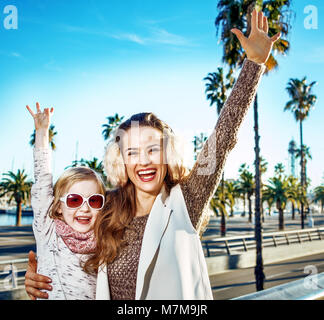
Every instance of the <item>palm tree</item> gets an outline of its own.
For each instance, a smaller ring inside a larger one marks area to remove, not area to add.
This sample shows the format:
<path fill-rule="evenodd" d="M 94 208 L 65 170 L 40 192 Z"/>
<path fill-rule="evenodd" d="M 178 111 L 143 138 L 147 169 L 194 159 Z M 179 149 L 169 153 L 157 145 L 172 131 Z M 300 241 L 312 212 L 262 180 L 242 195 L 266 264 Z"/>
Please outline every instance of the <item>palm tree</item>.
<path fill-rule="evenodd" d="M 306 76 L 302 80 L 296 79 L 290 79 L 286 89 L 291 99 L 286 104 L 283 111 L 289 110 L 293 113 L 296 121 L 299 122 L 300 136 L 300 150 L 302 150 L 304 145 L 303 140 L 303 129 L 302 125 L 304 120 L 308 117 L 311 110 L 314 106 L 317 99 L 316 95 L 312 94 L 312 89 L 316 82 L 314 81 L 309 84 L 306 83 Z M 305 153 L 301 152 L 300 160 L 301 172 L 300 176 L 301 184 L 302 188 L 305 188 L 305 184 L 306 180 L 304 168 L 304 154 Z M 304 205 L 302 202 L 301 207 L 301 226 L 304 230 Z"/>
<path fill-rule="evenodd" d="M 111 187 L 107 180 L 107 176 L 105 174 L 103 165 L 102 161 L 99 162 L 98 158 L 94 157 L 92 160 L 88 160 L 81 158 L 81 160 L 74 160 L 71 165 L 65 168 L 66 169 L 71 167 L 84 166 L 88 167 L 92 169 L 98 173 L 102 178 L 106 186 Z"/>
<path fill-rule="evenodd" d="M 125 116 L 120 117 L 117 113 L 113 116 L 109 116 L 105 119 L 109 120 L 107 124 L 103 124 L 102 127 L 104 128 L 102 132 L 104 139 L 104 140 L 108 140 L 111 136 L 113 132 L 121 123 L 124 117 Z"/>
<path fill-rule="evenodd" d="M 247 195 L 249 212 L 249 222 L 252 222 L 252 200 L 251 198 L 254 192 L 255 184 L 254 185 L 253 173 L 249 171 L 249 167 L 245 164 L 242 164 L 239 170 L 240 176 L 239 182 L 240 181 L 240 189 L 245 191 L 243 192 Z"/>
<path fill-rule="evenodd" d="M 234 208 L 236 201 L 236 199 L 240 197 L 240 193 L 239 182 L 237 181 L 230 180 L 226 180 L 225 183 L 225 190 L 227 202 L 226 202 L 230 209 L 230 217 L 233 217 L 234 215 Z"/>
<path fill-rule="evenodd" d="M 260 172 L 260 176 L 261 200 L 261 205 L 260 207 L 262 220 L 264 223 L 264 218 L 263 201 L 264 203 L 262 196 L 263 198 L 263 194 L 264 186 L 262 182 L 262 176 L 265 172 L 266 174 L 268 162 L 261 156 L 260 155 L 260 160 L 259 164 L 260 164 L 259 170 Z"/>
<path fill-rule="evenodd" d="M 194 136 L 193 145 L 194 143 L 194 160 L 197 160 L 197 157 L 200 151 L 203 147 L 204 144 L 207 139 L 207 137 L 204 133 L 200 133 L 200 137 L 198 136 Z"/>
<path fill-rule="evenodd" d="M 323 213 L 324 203 L 324 185 L 323 185 L 316 187 L 314 190 L 314 198 L 313 200 L 315 203 L 320 202 L 321 206 L 321 213 Z"/>
<path fill-rule="evenodd" d="M 213 73 L 209 73 L 207 77 L 203 78 L 206 82 L 207 80 L 205 92 L 206 94 L 207 100 L 210 100 L 210 106 L 216 105 L 217 114 L 219 116 L 224 105 L 227 99 L 227 94 L 228 90 L 232 88 L 235 80 L 232 76 L 233 71 L 231 68 L 225 79 L 224 76 L 223 68 L 218 68 L 217 72 Z M 226 223 L 225 216 L 222 212 L 221 219 L 221 233 L 224 237 L 226 233 Z M 224 185 L 224 170 L 222 173 L 221 187 L 222 189 L 222 194 L 225 194 Z M 222 206 L 226 206 L 224 201 Z M 223 196 L 223 200 L 225 201 L 225 199 Z"/>
<path fill-rule="evenodd" d="M 292 210 L 292 218 L 294 221 L 295 217 L 295 209 L 298 205 L 299 199 L 298 201 L 299 193 L 299 186 L 298 179 L 296 178 L 292 175 L 291 175 L 287 178 L 288 182 L 288 188 L 289 186 L 288 195 L 288 200 L 290 201 Z"/>
<path fill-rule="evenodd" d="M 288 200 L 288 195 L 289 187 L 287 178 L 283 177 L 279 176 L 281 177 L 274 177 L 269 179 L 270 184 L 266 186 L 268 194 L 272 197 L 274 201 L 279 212 L 279 230 L 284 230 L 284 210 L 286 206 L 286 204 Z"/>
<path fill-rule="evenodd" d="M 268 215 L 271 216 L 271 209 L 273 205 L 274 201 L 274 199 L 272 195 L 269 191 L 267 187 L 265 185 L 262 193 L 262 201 L 263 201 L 267 202 L 268 208 Z"/>
<path fill-rule="evenodd" d="M 307 174 L 306 170 L 307 166 L 307 159 L 313 160 L 310 152 L 310 147 L 308 147 L 304 144 L 302 148 L 297 148 L 296 151 L 296 156 L 295 154 L 296 159 L 299 158 L 303 158 L 303 167 L 304 177 L 304 181 L 306 185 L 306 187 L 308 187 Z M 307 188 L 306 189 L 307 191 Z"/>
<path fill-rule="evenodd" d="M 282 163 L 278 163 L 275 167 L 274 169 L 275 173 L 276 176 L 280 178 L 281 178 L 285 171 L 285 168 L 283 164 Z"/>
<path fill-rule="evenodd" d="M 52 150 L 55 151 L 56 149 L 56 145 L 54 141 L 54 137 L 58 134 L 57 133 L 55 130 L 55 126 L 52 124 L 49 129 L 49 143 Z M 32 146 L 36 145 L 35 144 L 36 133 L 35 129 L 30 138 L 30 140 L 29 144 Z"/>
<path fill-rule="evenodd" d="M 213 196 L 210 202 L 211 207 L 216 215 L 217 216 L 221 215 L 220 216 L 225 218 L 228 215 L 225 204 L 225 195 L 226 194 L 222 193 L 222 188 L 219 186 Z M 222 219 L 221 221 L 221 227 L 220 232 L 221 230 L 221 236 L 225 236 L 226 234 L 226 230 L 222 229 Z"/>
<path fill-rule="evenodd" d="M 226 0 L 219 0 L 217 7 L 219 13 L 215 20 L 216 32 L 218 34 L 220 26 L 222 28 L 220 40 L 223 42 L 223 55 L 222 59 L 232 70 L 242 65 L 246 55 L 243 51 L 237 38 L 231 31 L 232 27 L 245 31 L 245 35 L 248 36 L 251 29 L 251 14 L 256 4 L 264 13 L 268 20 L 269 28 L 269 35 L 272 37 L 280 31 L 283 36 L 273 45 L 273 51 L 280 54 L 286 54 L 289 49 L 290 45 L 288 41 L 284 39 L 288 34 L 291 27 L 290 22 L 292 11 L 289 10 L 291 0 L 270 0 L 266 1 L 258 0 L 240 0 L 236 1 Z M 263 282 L 264 278 L 262 256 L 262 227 L 260 218 L 261 196 L 260 170 L 259 166 L 260 162 L 260 158 L 258 116 L 258 95 L 256 94 L 254 102 L 254 120 L 255 142 L 255 181 L 256 185 L 255 196 L 255 229 L 257 250 L 256 283 L 257 290 L 263 290 Z M 266 75 L 270 71 L 278 67 L 278 62 L 272 53 L 266 63 Z"/>
<path fill-rule="evenodd" d="M 29 198 L 31 189 L 32 183 L 31 181 L 27 180 L 27 175 L 24 170 L 19 169 L 16 175 L 12 171 L 2 174 L 5 176 L 2 180 L 0 184 L 1 193 L 0 196 L 1 197 L 8 194 L 9 196 L 8 204 L 14 199 L 16 203 L 16 226 L 20 226 L 21 224 L 22 209 L 22 205 L 26 203 Z"/>
<path fill-rule="evenodd" d="M 219 67 L 216 72 L 207 74 L 209 75 L 202 80 L 209 81 L 204 85 L 206 86 L 205 93 L 208 101 L 210 99 L 210 106 L 216 105 L 217 116 L 219 116 L 224 105 L 227 99 L 227 95 L 228 91 L 233 87 L 235 80 L 236 79 L 232 76 L 233 72 L 231 68 L 225 78 L 223 68 Z"/>

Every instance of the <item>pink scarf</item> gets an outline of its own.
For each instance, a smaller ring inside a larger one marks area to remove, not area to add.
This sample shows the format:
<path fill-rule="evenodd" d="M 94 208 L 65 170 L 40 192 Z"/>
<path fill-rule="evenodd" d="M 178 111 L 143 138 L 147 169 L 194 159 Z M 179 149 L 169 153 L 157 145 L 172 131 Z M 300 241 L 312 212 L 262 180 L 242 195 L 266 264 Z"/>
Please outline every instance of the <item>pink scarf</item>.
<path fill-rule="evenodd" d="M 56 231 L 57 235 L 61 236 L 64 242 L 70 250 L 74 253 L 88 254 L 94 252 L 96 247 L 96 243 L 93 230 L 86 233 L 83 233 L 76 231 L 70 226 L 63 221 L 59 219 L 54 219 L 55 223 Z"/>

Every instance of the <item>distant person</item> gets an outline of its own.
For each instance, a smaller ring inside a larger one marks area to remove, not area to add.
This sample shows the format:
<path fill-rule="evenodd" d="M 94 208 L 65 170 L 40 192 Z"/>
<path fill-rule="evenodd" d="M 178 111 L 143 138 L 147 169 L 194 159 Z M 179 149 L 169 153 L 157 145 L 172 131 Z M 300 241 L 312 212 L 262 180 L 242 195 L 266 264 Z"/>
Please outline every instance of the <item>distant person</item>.
<path fill-rule="evenodd" d="M 99 175 L 89 168 L 85 167 L 77 167 L 66 170 L 59 178 L 53 188 L 51 169 L 51 160 L 48 135 L 51 116 L 54 110 L 46 108 L 42 112 L 38 103 L 36 115 L 27 105 L 27 108 L 34 119 L 36 134 L 34 153 L 34 171 L 35 181 L 31 191 L 31 201 L 34 214 L 33 227 L 37 249 L 37 272 L 51 279 L 52 291 L 49 291 L 48 298 L 55 300 L 91 300 L 95 299 L 96 277 L 83 271 L 82 265 L 91 253 L 95 252 L 96 244 L 93 228 L 98 214 L 104 206 L 105 200 L 105 187 Z M 45 299 L 47 294 L 43 293 Z"/>
<path fill-rule="evenodd" d="M 180 300 L 213 298 L 207 267 L 199 236 L 205 222 L 206 208 L 218 185 L 222 171 L 229 153 L 236 144 L 238 130 L 255 96 L 256 91 L 274 42 L 279 39 L 280 34 L 268 38 L 268 23 L 262 12 L 253 10 L 251 33 L 247 39 L 238 29 L 233 29 L 247 54 L 241 73 L 220 115 L 214 131 L 207 141 L 188 175 L 183 165 L 181 150 L 177 147 L 174 134 L 170 127 L 151 113 L 142 113 L 134 115 L 120 125 L 106 151 L 104 162 L 107 175 L 116 188 L 107 193 L 105 208 L 96 221 L 95 232 L 97 243 L 96 251 L 85 264 L 85 270 L 97 273 L 96 299 L 130 300 L 135 299 L 171 299 Z M 37 277 L 31 267 L 25 277 Z"/>

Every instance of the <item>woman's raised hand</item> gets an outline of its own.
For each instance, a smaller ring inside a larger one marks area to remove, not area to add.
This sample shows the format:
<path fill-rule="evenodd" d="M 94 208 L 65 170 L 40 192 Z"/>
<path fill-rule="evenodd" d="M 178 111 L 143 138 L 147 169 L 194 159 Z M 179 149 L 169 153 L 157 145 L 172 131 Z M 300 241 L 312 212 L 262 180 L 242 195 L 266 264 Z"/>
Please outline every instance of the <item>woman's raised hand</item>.
<path fill-rule="evenodd" d="M 36 114 L 32 111 L 28 105 L 26 107 L 32 116 L 34 120 L 35 126 L 36 131 L 41 129 L 48 130 L 50 125 L 50 119 L 53 113 L 54 109 L 52 108 L 45 108 L 43 112 L 42 112 L 39 104 L 37 101 L 36 106 Z"/>
<path fill-rule="evenodd" d="M 265 63 L 268 59 L 270 55 L 272 48 L 273 44 L 280 38 L 281 34 L 280 32 L 270 38 L 268 35 L 268 24 L 267 17 L 265 17 L 261 11 L 259 13 L 255 8 L 252 13 L 251 26 L 251 30 L 250 34 L 248 38 L 245 37 L 241 31 L 235 28 L 231 30 L 237 37 L 246 53 L 248 59 L 252 61 L 260 64 Z"/>

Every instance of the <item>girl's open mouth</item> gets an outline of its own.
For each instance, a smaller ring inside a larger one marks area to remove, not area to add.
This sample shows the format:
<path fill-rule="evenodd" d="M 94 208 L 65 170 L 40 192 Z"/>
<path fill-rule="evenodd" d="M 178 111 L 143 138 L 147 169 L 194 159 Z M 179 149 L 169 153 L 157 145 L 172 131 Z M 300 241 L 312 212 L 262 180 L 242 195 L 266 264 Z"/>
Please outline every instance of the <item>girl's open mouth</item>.
<path fill-rule="evenodd" d="M 146 182 L 152 181 L 155 178 L 157 170 L 155 169 L 147 169 L 143 170 L 137 171 L 137 175 L 138 175 L 141 181 Z"/>
<path fill-rule="evenodd" d="M 79 216 L 75 218 L 76 221 L 81 224 L 85 225 L 90 223 L 91 221 L 91 217 L 89 216 Z"/>

